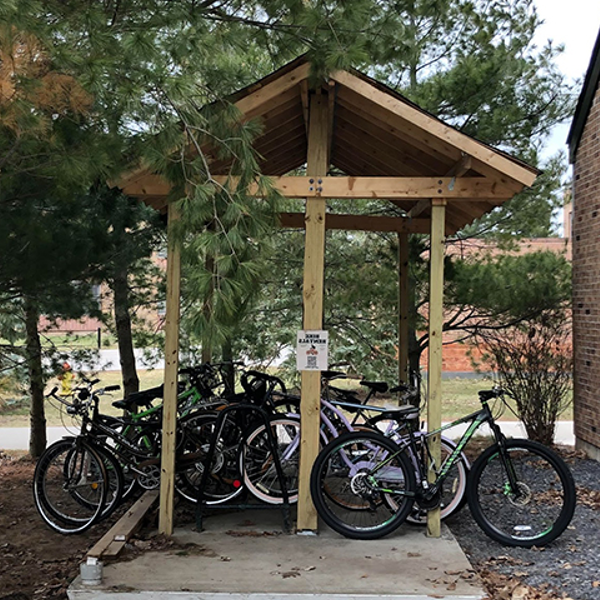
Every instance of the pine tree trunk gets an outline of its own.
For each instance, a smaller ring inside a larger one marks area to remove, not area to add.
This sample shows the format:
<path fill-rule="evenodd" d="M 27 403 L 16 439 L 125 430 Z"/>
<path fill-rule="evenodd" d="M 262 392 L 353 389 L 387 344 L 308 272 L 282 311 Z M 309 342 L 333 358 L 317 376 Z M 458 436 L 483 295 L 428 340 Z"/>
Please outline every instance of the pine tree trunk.
<path fill-rule="evenodd" d="M 42 365 L 42 355 L 40 339 L 38 329 L 39 313 L 35 302 L 27 299 L 24 304 L 26 332 L 26 346 L 31 397 L 30 414 L 30 437 L 29 450 L 32 458 L 38 458 L 45 450 L 47 441 L 46 434 L 46 425 L 44 399 L 44 383 Z"/>
<path fill-rule="evenodd" d="M 235 393 L 235 370 L 233 365 L 228 365 L 223 369 L 224 381 L 227 393 Z M 231 339 L 229 338 L 222 344 L 222 358 L 223 362 L 233 362 L 233 352 Z"/>
<path fill-rule="evenodd" d="M 208 255 L 205 260 L 205 268 L 207 272 L 211 274 L 211 279 L 207 296 L 204 303 L 202 311 L 209 331 L 210 331 L 213 317 L 213 306 L 215 263 L 214 257 Z M 209 336 L 204 335 L 202 343 L 201 360 L 204 364 L 212 361 L 212 349 L 210 341 L 206 338 Z"/>
<path fill-rule="evenodd" d="M 125 396 L 139 390 L 139 379 L 137 373 L 132 335 L 131 320 L 129 310 L 129 293 L 127 273 L 127 268 L 119 268 L 115 273 L 113 285 L 115 319 L 116 329 L 122 374 L 123 390 Z"/>

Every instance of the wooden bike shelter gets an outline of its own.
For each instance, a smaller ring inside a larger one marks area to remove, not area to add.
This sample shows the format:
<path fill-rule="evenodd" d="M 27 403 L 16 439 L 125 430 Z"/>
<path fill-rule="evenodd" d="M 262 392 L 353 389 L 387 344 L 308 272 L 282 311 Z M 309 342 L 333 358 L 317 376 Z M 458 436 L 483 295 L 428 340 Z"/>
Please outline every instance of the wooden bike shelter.
<path fill-rule="evenodd" d="M 396 232 L 399 239 L 399 366 L 401 380 L 406 376 L 407 357 L 408 235 L 414 233 L 430 234 L 429 362 L 428 367 L 428 426 L 432 431 L 441 425 L 443 270 L 445 238 L 506 201 L 535 180 L 537 171 L 525 163 L 473 139 L 432 116 L 397 93 L 359 72 L 337 71 L 318 84 L 311 83 L 310 66 L 304 56 L 230 97 L 245 119 L 260 119 L 264 131 L 255 141 L 255 149 L 261 157 L 261 172 L 271 177 L 283 196 L 306 199 L 305 212 L 280 214 L 281 227 L 305 228 L 303 303 L 303 325 L 297 329 L 320 330 L 323 326 L 323 295 L 325 232 L 329 229 Z M 173 236 L 168 238 L 164 408 L 159 532 L 172 534 L 179 327 L 180 253 Z M 303 370 L 301 380 L 301 441 L 297 530 L 317 530 L 317 516 L 310 497 L 309 484 L 310 470 L 319 448 L 320 407 L 320 372 Z M 124 192 L 168 213 L 170 229 L 178 216 L 173 204 L 168 204 L 169 183 L 142 167 L 124 177 L 118 184 Z M 353 199 L 386 199 L 400 209 L 401 217 L 369 216 L 351 214 Z M 214 180 L 225 183 L 228 164 L 215 158 L 209 165 Z M 327 199 L 348 199 L 349 211 L 343 214 L 327 213 Z M 428 513 L 428 535 L 440 536 L 439 509 Z M 432 438 L 433 457 L 439 461 L 439 435 Z M 285 176 L 290 172 L 306 166 L 306 176 Z M 331 168 L 344 176 L 329 176 Z"/>

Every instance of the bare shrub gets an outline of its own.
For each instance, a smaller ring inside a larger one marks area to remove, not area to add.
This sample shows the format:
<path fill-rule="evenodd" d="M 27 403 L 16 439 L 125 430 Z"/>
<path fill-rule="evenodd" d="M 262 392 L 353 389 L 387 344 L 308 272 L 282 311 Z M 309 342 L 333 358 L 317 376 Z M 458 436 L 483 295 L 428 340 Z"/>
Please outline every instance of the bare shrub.
<path fill-rule="evenodd" d="M 498 375 L 501 384 L 515 400 L 519 416 L 523 423 L 530 438 L 548 445 L 553 444 L 556 420 L 568 405 L 570 400 L 572 359 L 571 334 L 570 320 L 560 311 L 552 314 L 545 314 L 506 328 L 481 332 L 478 337 L 478 344 Z"/>

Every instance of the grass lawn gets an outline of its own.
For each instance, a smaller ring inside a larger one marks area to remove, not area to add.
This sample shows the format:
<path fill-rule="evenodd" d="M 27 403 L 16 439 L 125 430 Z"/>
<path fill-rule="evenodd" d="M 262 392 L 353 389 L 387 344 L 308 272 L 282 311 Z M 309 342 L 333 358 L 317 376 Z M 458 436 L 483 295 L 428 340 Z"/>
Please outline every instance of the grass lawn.
<path fill-rule="evenodd" d="M 443 379 L 442 384 L 443 396 L 442 415 L 443 421 L 450 421 L 475 411 L 480 407 L 477 394 L 478 390 L 489 389 L 493 384 L 490 380 L 456 378 L 458 379 Z M 0 427 L 12 426 L 17 427 L 25 427 L 29 425 L 28 406 L 22 406 L 6 409 L 0 413 Z M 47 426 L 58 426 L 66 419 L 65 423 L 70 423 L 70 416 L 66 415 L 64 407 L 54 400 L 49 398 L 46 407 Z M 164 371 L 157 369 L 137 372 L 140 379 L 140 389 L 145 389 L 160 385 L 163 381 Z M 99 387 L 117 384 L 121 384 L 121 376 L 120 371 L 104 371 L 95 376 L 100 379 Z M 111 406 L 111 402 L 122 397 L 121 392 L 114 392 L 101 397 L 100 406 L 103 412 L 116 415 L 121 412 Z M 359 388 L 358 382 L 353 380 L 341 380 L 334 383 L 340 387 Z M 500 418 L 502 420 L 516 420 L 515 415 L 506 409 Z M 572 410 L 570 406 L 559 418 L 563 420 L 572 420 Z M 58 380 L 53 380 L 48 383 L 47 391 L 51 390 L 53 386 L 58 384 Z M 393 403 L 395 399 L 386 399 L 386 403 Z M 423 417 L 426 417 L 426 407 L 423 411 Z"/>
<path fill-rule="evenodd" d="M 22 405 L 14 408 L 8 408 L 0 413 L 0 427 L 27 427 L 29 423 L 29 407 Z M 66 414 L 64 405 L 49 397 L 46 401 L 46 417 L 48 426 L 59 426 L 64 423 L 69 425 L 72 420 L 70 415 Z M 146 389 L 157 386 L 163 383 L 164 371 L 158 370 L 151 370 L 139 371 L 138 376 L 140 380 L 140 389 Z M 101 396 L 99 409 L 106 414 L 119 415 L 122 411 L 112 407 L 111 403 L 122 398 L 122 392 L 117 391 Z M 95 386 L 97 390 L 102 387 L 116 384 L 121 385 L 121 371 L 105 371 L 99 373 L 94 377 L 100 379 L 100 383 Z M 51 391 L 53 387 L 59 385 L 58 379 L 49 380 L 46 390 Z M 93 379 L 93 374 L 85 374 Z"/>

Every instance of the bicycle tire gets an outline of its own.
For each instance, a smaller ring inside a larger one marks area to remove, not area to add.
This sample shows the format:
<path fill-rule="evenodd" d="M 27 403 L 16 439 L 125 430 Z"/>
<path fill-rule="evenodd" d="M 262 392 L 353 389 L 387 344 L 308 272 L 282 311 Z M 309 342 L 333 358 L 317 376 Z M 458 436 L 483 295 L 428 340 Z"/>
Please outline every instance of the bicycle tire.
<path fill-rule="evenodd" d="M 106 519 L 112 514 L 125 498 L 125 479 L 122 467 L 117 457 L 111 452 L 109 448 L 93 443 L 92 445 L 94 449 L 101 457 L 106 468 L 108 485 L 107 490 L 107 495 L 104 503 L 104 507 L 99 517 L 99 521 Z"/>
<path fill-rule="evenodd" d="M 348 538 L 357 539 L 376 539 L 392 533 L 405 521 L 413 506 L 416 485 L 414 471 L 406 452 L 391 440 L 376 432 L 361 431 L 344 434 L 328 443 L 318 455 L 311 472 L 310 486 L 312 499 L 318 514 L 329 527 Z M 376 489 L 372 483 L 381 484 L 385 491 Z M 394 496 L 394 506 L 388 500 Z"/>
<path fill-rule="evenodd" d="M 244 477 L 244 483 L 251 494 L 258 499 L 269 504 L 283 504 L 282 490 L 276 468 L 272 451 L 269 445 L 265 424 L 262 423 L 248 434 L 240 449 L 239 464 Z M 289 417 L 272 418 L 269 423 L 277 448 L 285 482 L 289 503 L 297 503 L 298 495 L 298 484 L 300 437 L 300 419 Z"/>
<path fill-rule="evenodd" d="M 572 475 L 568 467 L 558 455 L 543 445 L 530 440 L 512 439 L 505 442 L 507 456 L 517 478 L 520 495 L 516 496 L 511 490 L 499 443 L 495 443 L 481 454 L 472 466 L 467 493 L 469 507 L 476 522 L 489 537 L 507 546 L 529 547 L 546 545 L 560 536 L 570 523 L 576 504 L 576 490 Z"/>
<path fill-rule="evenodd" d="M 98 454 L 102 460 L 106 470 L 107 492 L 103 508 L 97 521 L 104 520 L 113 513 L 122 500 L 124 491 L 124 476 L 119 462 L 115 456 L 105 447 L 86 438 L 86 444 L 92 447 Z M 70 495 L 83 506 L 90 510 L 94 510 L 95 504 L 87 499 L 85 495 L 80 495 L 77 490 L 73 490 Z M 64 468 L 66 478 L 70 469 L 68 462 L 65 462 Z M 66 439 L 72 439 L 75 444 L 75 438 L 63 438 Z"/>
<path fill-rule="evenodd" d="M 58 441 L 47 448 L 38 461 L 34 474 L 33 488 L 35 505 L 43 520 L 54 530 L 63 534 L 77 534 L 87 530 L 100 519 L 105 506 L 108 489 L 108 477 L 103 459 L 94 449 L 80 439 L 71 438 Z"/>
<path fill-rule="evenodd" d="M 205 462 L 212 441 L 218 414 L 213 413 L 196 414 L 186 419 L 181 428 L 182 434 L 181 451 L 176 458 L 177 477 L 175 483 L 175 488 L 179 495 L 190 502 L 197 503 Z M 238 469 L 238 447 L 243 436 L 235 421 L 226 419 L 216 446 L 210 475 L 203 493 L 203 502 L 209 505 L 224 503 L 238 496 L 244 489 L 242 472 Z"/>

